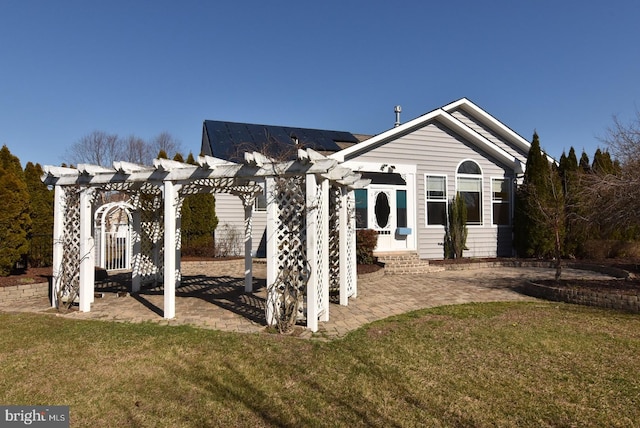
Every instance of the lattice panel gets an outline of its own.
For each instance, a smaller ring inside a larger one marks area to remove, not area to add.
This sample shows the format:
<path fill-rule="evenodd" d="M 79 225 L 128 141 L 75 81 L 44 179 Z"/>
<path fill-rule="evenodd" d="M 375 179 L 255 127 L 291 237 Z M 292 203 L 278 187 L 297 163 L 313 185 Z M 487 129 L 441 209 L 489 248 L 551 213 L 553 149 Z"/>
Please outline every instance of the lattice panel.
<path fill-rule="evenodd" d="M 80 271 L 79 267 L 80 259 L 80 191 L 78 187 L 74 186 L 62 187 L 64 194 L 64 207 L 62 211 L 64 213 L 62 242 L 63 250 L 61 272 L 58 285 L 59 289 L 63 295 L 68 296 L 72 300 L 78 295 L 80 280 Z"/>
<path fill-rule="evenodd" d="M 135 207 L 140 210 L 140 253 L 135 256 L 134 264 L 138 273 L 141 277 L 141 284 L 152 283 L 156 281 L 162 281 L 164 272 L 163 270 L 164 262 L 164 219 L 161 195 L 156 195 L 142 194 L 135 198 Z"/>
<path fill-rule="evenodd" d="M 305 193 L 303 185 L 303 179 L 299 177 L 292 178 L 279 178 L 275 179 L 274 197 L 277 204 L 275 235 L 278 251 L 277 263 L 279 272 L 288 272 L 289 276 L 285 281 L 293 282 L 298 291 L 298 319 L 305 319 L 305 302 L 304 297 L 310 273 L 306 255 L 306 242 Z"/>
<path fill-rule="evenodd" d="M 323 195 L 321 182 L 316 185 L 316 198 L 315 202 L 316 210 L 316 245 L 315 249 L 316 255 L 316 266 L 310 267 L 315 270 L 318 280 L 316 281 L 317 287 L 317 301 L 318 315 L 320 315 L 324 312 L 325 304 L 324 288 L 328 286 L 323 280 L 324 276 L 324 262 L 325 255 L 323 249 L 325 242 L 328 238 L 325 234 L 325 213 L 328 208 Z"/>
<path fill-rule="evenodd" d="M 340 222 L 341 188 L 332 185 L 329 190 L 329 277 L 329 288 L 333 290 L 338 290 L 340 286 L 340 244 L 339 240 L 340 236 Z"/>

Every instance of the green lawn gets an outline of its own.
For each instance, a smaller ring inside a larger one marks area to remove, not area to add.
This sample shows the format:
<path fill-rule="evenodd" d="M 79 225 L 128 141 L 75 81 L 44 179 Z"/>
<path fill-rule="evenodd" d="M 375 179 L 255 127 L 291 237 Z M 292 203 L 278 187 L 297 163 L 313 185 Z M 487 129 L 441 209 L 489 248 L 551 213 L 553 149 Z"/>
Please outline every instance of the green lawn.
<path fill-rule="evenodd" d="M 71 426 L 103 427 L 300 426 L 532 426 L 621 426 L 640 426 L 640 316 L 590 308 L 552 303 L 496 303 L 453 306 L 419 311 L 371 324 L 338 341 L 328 342 L 270 335 L 242 335 L 183 327 L 70 320 L 52 315 L 0 314 L 0 404 L 70 405 Z"/>

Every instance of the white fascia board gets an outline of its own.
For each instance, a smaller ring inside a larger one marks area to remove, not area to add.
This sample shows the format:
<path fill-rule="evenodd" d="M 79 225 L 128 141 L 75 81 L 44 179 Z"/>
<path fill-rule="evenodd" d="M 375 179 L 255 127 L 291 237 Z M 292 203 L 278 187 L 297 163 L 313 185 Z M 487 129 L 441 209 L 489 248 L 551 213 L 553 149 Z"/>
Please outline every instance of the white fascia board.
<path fill-rule="evenodd" d="M 502 135 L 519 148 L 528 152 L 530 148 L 530 143 L 525 139 L 491 115 L 466 98 L 462 98 L 447 105 L 441 108 L 446 112 L 450 112 L 460 107 L 482 120 L 482 122 Z"/>

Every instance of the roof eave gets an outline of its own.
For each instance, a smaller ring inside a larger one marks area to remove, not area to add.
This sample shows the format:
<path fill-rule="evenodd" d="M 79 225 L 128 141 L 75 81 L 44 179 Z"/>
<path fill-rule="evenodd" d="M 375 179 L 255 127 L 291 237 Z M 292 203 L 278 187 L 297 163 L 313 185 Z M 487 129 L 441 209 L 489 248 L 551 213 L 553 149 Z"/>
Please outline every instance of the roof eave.
<path fill-rule="evenodd" d="M 462 98 L 441 108 L 448 113 L 458 108 L 461 108 L 480 118 L 484 123 L 507 139 L 522 150 L 528 152 L 531 146 L 529 142 L 510 128 L 482 109 L 467 98 Z"/>

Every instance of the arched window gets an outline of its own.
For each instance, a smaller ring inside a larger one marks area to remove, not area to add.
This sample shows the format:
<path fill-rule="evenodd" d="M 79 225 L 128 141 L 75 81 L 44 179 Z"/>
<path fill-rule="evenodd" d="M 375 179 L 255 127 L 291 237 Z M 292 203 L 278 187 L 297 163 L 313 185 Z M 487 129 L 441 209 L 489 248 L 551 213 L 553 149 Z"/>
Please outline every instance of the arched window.
<path fill-rule="evenodd" d="M 458 165 L 457 174 L 457 193 L 462 197 L 465 202 L 467 210 L 467 224 L 472 225 L 482 225 L 483 221 L 482 198 L 482 172 L 480 167 L 475 161 L 469 160 L 465 160 Z"/>

